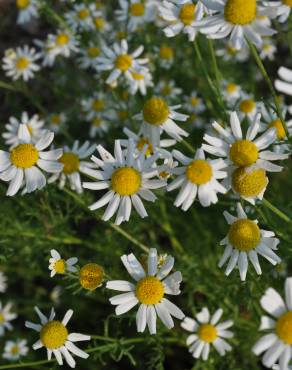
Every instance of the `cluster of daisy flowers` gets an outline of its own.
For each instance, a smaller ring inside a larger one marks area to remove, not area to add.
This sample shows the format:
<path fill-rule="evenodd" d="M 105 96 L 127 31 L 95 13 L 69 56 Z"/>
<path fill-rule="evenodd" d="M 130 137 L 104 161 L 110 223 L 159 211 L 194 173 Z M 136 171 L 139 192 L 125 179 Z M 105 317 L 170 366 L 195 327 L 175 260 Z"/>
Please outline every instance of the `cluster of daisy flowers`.
<path fill-rule="evenodd" d="M 258 275 L 262 274 L 260 260 L 264 259 L 274 265 L 280 264 L 282 260 L 277 250 L 280 242 L 273 231 L 263 229 L 257 220 L 249 217 L 253 212 L 242 204 L 246 201 L 255 206 L 262 201 L 269 182 L 268 172 L 281 172 L 283 167 L 274 161 L 287 160 L 291 151 L 289 141 L 292 123 L 289 119 L 292 109 L 282 101 L 265 102 L 258 100 L 235 81 L 221 80 L 219 88 L 224 108 L 225 120 L 217 118 L 207 125 L 203 122 L 210 109 L 210 103 L 197 88 L 188 92 L 172 78 L 172 70 L 176 65 L 177 50 L 169 40 L 184 35 L 191 46 L 202 34 L 211 40 L 221 39 L 221 48 L 214 51 L 226 61 L 246 62 L 252 53 L 258 53 L 258 59 L 274 61 L 277 50 L 274 23 L 286 24 L 292 8 L 292 1 L 220 0 L 120 0 L 112 13 L 99 0 L 72 4 L 61 17 L 59 27 L 41 39 L 36 38 L 31 46 L 25 45 L 5 50 L 1 66 L 14 88 L 22 91 L 23 85 L 63 65 L 68 57 L 75 61 L 78 71 L 87 72 L 99 88 L 78 98 L 78 118 L 91 124 L 84 141 L 72 140 L 69 130 L 70 110 L 30 115 L 27 111 L 9 117 L 2 135 L 6 148 L 0 149 L 0 180 L 8 183 L 6 196 L 35 192 L 54 182 L 61 191 L 68 187 L 79 195 L 85 191 L 98 197 L 88 207 L 94 213 L 103 208 L 102 221 L 114 220 L 115 226 L 131 220 L 133 211 L 143 218 L 148 216 L 146 204 L 167 196 L 167 192 L 177 191 L 173 205 L 186 212 L 198 203 L 203 207 L 213 206 L 221 198 L 236 199 L 236 211 L 222 213 L 228 225 L 227 234 L 219 244 L 225 247 L 217 267 L 226 266 L 225 275 L 230 275 L 234 269 L 239 270 L 240 281 L 245 281 L 250 263 Z M 122 255 L 121 260 L 132 280 L 108 280 L 102 266 L 91 262 L 79 268 L 77 257 L 63 258 L 57 250 L 52 249 L 49 264 L 50 276 L 61 275 L 77 278 L 80 288 L 91 292 L 104 284 L 107 289 L 120 292 L 109 299 L 118 317 L 135 308 L 137 333 L 143 333 L 147 329 L 152 336 L 157 333 L 157 320 L 170 330 L 179 319 L 181 328 L 189 332 L 186 343 L 193 358 L 207 360 L 212 346 L 222 356 L 232 350 L 230 340 L 235 334 L 232 320 L 220 321 L 224 311 L 219 307 L 212 315 L 206 306 L 191 319 L 169 297 L 181 294 L 182 273 L 174 269 L 174 257 L 160 254 L 152 247 L 147 257 L 138 259 L 133 253 Z M 263 354 L 262 361 L 265 367 L 287 370 L 292 357 L 292 278 L 287 278 L 285 284 L 285 302 L 273 288 L 268 289 L 259 303 L 269 316 L 262 316 L 260 330 L 269 331 L 251 349 L 257 355 Z M 36 307 L 40 323 L 25 322 L 26 327 L 37 331 L 37 340 L 33 346 L 34 351 L 45 347 L 49 361 L 53 355 L 60 366 L 65 362 L 73 369 L 76 365 L 75 356 L 87 359 L 89 354 L 73 344 L 79 341 L 90 341 L 90 335 L 69 332 L 67 325 L 74 311 L 68 310 L 61 321 L 55 319 L 54 308 L 47 317 Z M 17 0 L 17 24 L 24 29 L 40 17 L 43 4 L 35 0 Z M 28 343 L 24 338 L 5 342 L 3 358 L 15 362 L 28 354 Z M 284 95 L 292 95 L 292 70 L 281 66 L 274 87 Z M 0 305 L 0 337 L 13 328 L 11 323 L 17 316 L 10 303 Z M 190 123 L 204 131 L 203 142 L 197 147 L 186 142 L 191 130 Z M 110 129 L 109 123 L 123 123 L 123 129 L 115 139 L 106 141 L 114 146 L 111 152 L 105 143 Z M 148 25 L 164 35 L 164 42 L 155 46 L 147 36 Z M 7 290 L 7 277 L 0 273 L 0 294 Z M 145 45 L 137 45 L 134 35 L 146 32 Z M 184 143 L 191 154 L 186 155 L 182 150 Z M 60 146 L 58 138 L 66 138 Z M 187 51 L 180 59 L 189 57 Z M 161 70 L 166 77 L 160 78 Z"/>

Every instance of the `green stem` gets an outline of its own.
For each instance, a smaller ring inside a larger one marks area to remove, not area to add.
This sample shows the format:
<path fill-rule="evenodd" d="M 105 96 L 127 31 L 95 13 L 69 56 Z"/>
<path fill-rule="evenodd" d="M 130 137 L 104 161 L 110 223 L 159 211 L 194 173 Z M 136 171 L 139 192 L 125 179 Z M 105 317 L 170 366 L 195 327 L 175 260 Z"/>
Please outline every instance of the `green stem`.
<path fill-rule="evenodd" d="M 182 140 L 181 142 L 193 155 L 195 152 L 195 150 L 190 143 L 189 144 L 186 140 Z"/>
<path fill-rule="evenodd" d="M 263 198 L 262 203 L 263 205 L 274 213 L 279 217 L 285 221 L 285 222 L 292 223 L 292 220 L 284 213 L 276 207 L 270 203 L 267 199 Z"/>
<path fill-rule="evenodd" d="M 282 114 L 280 106 L 278 97 L 275 90 L 273 86 L 273 84 L 267 72 L 255 46 L 247 39 L 246 39 L 252 54 L 263 76 L 266 81 L 271 93 L 273 97 L 274 102 L 276 111 L 277 114 L 280 119 L 285 131 L 287 138 L 289 135 L 289 131 L 288 133 L 287 127 Z"/>

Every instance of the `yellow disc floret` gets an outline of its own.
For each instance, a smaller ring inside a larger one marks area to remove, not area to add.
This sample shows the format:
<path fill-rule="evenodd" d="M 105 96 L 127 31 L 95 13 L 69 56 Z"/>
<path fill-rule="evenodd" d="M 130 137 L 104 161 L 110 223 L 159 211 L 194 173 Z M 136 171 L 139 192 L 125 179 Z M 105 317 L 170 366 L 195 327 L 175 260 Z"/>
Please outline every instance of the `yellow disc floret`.
<path fill-rule="evenodd" d="M 19 9 L 23 9 L 27 8 L 30 4 L 30 0 L 17 0 L 16 3 L 16 4 Z"/>
<path fill-rule="evenodd" d="M 95 27 L 99 30 L 103 30 L 105 27 L 105 20 L 101 17 L 95 17 L 94 20 Z"/>
<path fill-rule="evenodd" d="M 56 273 L 59 274 L 64 274 L 66 270 L 66 261 L 64 259 L 60 259 L 58 260 L 54 263 L 54 267 L 53 267 Z"/>
<path fill-rule="evenodd" d="M 228 83 L 226 87 L 227 92 L 230 94 L 232 94 L 236 92 L 237 90 L 238 89 L 236 84 L 232 83 Z"/>
<path fill-rule="evenodd" d="M 123 167 L 115 170 L 112 175 L 111 180 L 111 186 L 113 190 L 117 193 L 122 196 L 126 196 L 135 194 L 139 189 L 141 185 L 141 174 L 136 170 L 130 167 Z"/>
<path fill-rule="evenodd" d="M 284 139 L 286 136 L 285 130 L 282 123 L 280 119 L 276 119 L 270 123 L 268 127 L 270 128 L 274 127 L 276 130 L 277 134 L 277 138 L 280 140 Z"/>
<path fill-rule="evenodd" d="M 246 114 L 252 113 L 256 107 L 256 106 L 255 102 L 251 99 L 245 99 L 244 101 L 243 99 L 239 106 L 240 111 Z"/>
<path fill-rule="evenodd" d="M 190 103 L 193 107 L 197 106 L 200 102 L 200 99 L 194 96 L 190 97 Z"/>
<path fill-rule="evenodd" d="M 56 38 L 56 44 L 60 46 L 62 46 L 67 45 L 70 39 L 70 37 L 65 33 L 60 33 Z"/>
<path fill-rule="evenodd" d="M 24 57 L 20 57 L 16 62 L 16 68 L 20 70 L 22 70 L 26 69 L 29 65 L 29 63 L 30 63 L 28 58 Z"/>
<path fill-rule="evenodd" d="M 281 315 L 276 324 L 276 333 L 281 340 L 285 343 L 291 346 L 292 344 L 292 311 L 289 311 L 282 315 Z"/>
<path fill-rule="evenodd" d="M 169 109 L 167 103 L 162 99 L 157 97 L 153 97 L 151 98 L 145 102 L 143 109 L 143 116 L 145 121 L 150 124 L 155 125 L 162 125 L 167 119 L 169 115 Z"/>
<path fill-rule="evenodd" d="M 20 144 L 13 149 L 12 150 L 10 154 L 10 159 L 13 164 L 17 167 L 25 169 L 25 168 L 29 168 L 33 166 L 37 163 L 39 156 L 38 150 L 37 150 L 33 144 Z"/>
<path fill-rule="evenodd" d="M 55 114 L 51 116 L 51 120 L 50 120 L 53 125 L 59 125 L 61 122 L 61 116 L 57 114 Z"/>
<path fill-rule="evenodd" d="M 79 158 L 78 157 L 75 153 L 69 152 L 65 152 L 61 157 L 59 160 L 64 166 L 63 167 L 63 173 L 67 175 L 71 174 L 79 170 L 80 162 Z"/>
<path fill-rule="evenodd" d="M 233 189 L 240 195 L 244 197 L 249 198 L 255 197 L 262 193 L 268 183 L 268 179 L 267 179 L 265 170 L 261 169 L 262 168 L 252 170 L 247 172 L 245 168 L 237 168 L 233 173 L 232 177 L 232 181 Z"/>
<path fill-rule="evenodd" d="M 43 326 L 40 332 L 40 339 L 44 346 L 48 349 L 55 349 L 59 348 L 63 345 L 64 345 L 66 341 L 68 336 L 68 332 L 66 327 L 59 321 L 54 320 L 49 322 Z"/>
<path fill-rule="evenodd" d="M 102 267 L 99 265 L 95 263 L 88 263 L 80 269 L 79 276 L 80 285 L 85 289 L 88 290 L 92 291 L 94 290 L 102 284 L 103 279 L 104 275 L 104 271 Z"/>
<path fill-rule="evenodd" d="M 153 276 L 148 276 L 144 278 L 143 278 L 137 283 L 135 292 L 136 296 L 140 303 L 150 305 L 156 304 L 160 302 L 164 295 L 164 288 L 163 284 L 160 280 Z"/>
<path fill-rule="evenodd" d="M 260 230 L 258 226 L 254 221 L 247 219 L 239 219 L 233 223 L 230 227 L 228 234 L 229 241 L 233 247 L 241 251 L 247 252 L 257 247 L 260 241 L 261 237 Z"/>
<path fill-rule="evenodd" d="M 20 350 L 18 346 L 19 345 L 15 345 L 11 347 L 10 352 L 14 355 L 15 355 L 19 354 Z"/>
<path fill-rule="evenodd" d="M 129 12 L 131 15 L 132 16 L 136 17 L 140 17 L 144 15 L 145 11 L 145 6 L 141 3 L 132 3 L 129 8 Z"/>
<path fill-rule="evenodd" d="M 105 106 L 105 104 L 104 100 L 100 99 L 94 99 L 92 102 L 91 106 L 94 111 L 98 112 L 104 110 Z"/>
<path fill-rule="evenodd" d="M 283 4 L 288 6 L 292 8 L 292 0 L 282 0 Z"/>
<path fill-rule="evenodd" d="M 242 167 L 249 166 L 255 163 L 258 159 L 258 149 L 256 145 L 252 142 L 248 140 L 239 140 L 235 142 L 231 145 L 230 152 L 230 158 L 235 165 Z"/>
<path fill-rule="evenodd" d="M 195 12 L 196 6 L 193 4 L 183 4 L 181 8 L 179 14 L 179 18 L 184 25 L 187 26 L 191 24 L 195 19 Z"/>
<path fill-rule="evenodd" d="M 251 23 L 256 19 L 257 9 L 256 0 L 227 0 L 224 10 L 224 16 L 226 21 L 231 23 L 235 25 L 246 25 Z"/>
<path fill-rule="evenodd" d="M 153 154 L 153 147 L 152 145 L 147 138 L 141 138 L 137 143 L 137 145 L 136 146 L 139 151 L 143 151 L 142 150 L 145 144 L 146 146 L 147 144 L 146 156 L 148 156 L 152 154 Z"/>
<path fill-rule="evenodd" d="M 3 323 L 5 319 L 4 315 L 2 315 L 4 314 L 0 312 L 0 323 Z"/>
<path fill-rule="evenodd" d="M 79 10 L 77 14 L 80 19 L 83 20 L 87 18 L 88 16 L 89 18 L 89 10 L 85 8 L 84 8 L 80 10 Z"/>
<path fill-rule="evenodd" d="M 199 159 L 195 160 L 194 160 L 187 166 L 186 171 L 186 176 L 188 180 L 197 185 L 201 185 L 206 183 L 209 182 L 212 176 L 213 172 L 211 165 L 205 160 Z"/>
<path fill-rule="evenodd" d="M 87 53 L 90 58 L 95 58 L 99 56 L 100 55 L 100 51 L 99 48 L 95 47 L 90 47 L 87 49 Z"/>
<path fill-rule="evenodd" d="M 115 61 L 115 67 L 121 71 L 124 72 L 128 70 L 132 65 L 132 63 L 133 61 L 131 56 L 127 54 L 122 54 L 118 56 L 117 57 Z"/>
<path fill-rule="evenodd" d="M 198 335 L 201 340 L 208 343 L 212 343 L 217 337 L 218 336 L 216 327 L 210 324 L 204 324 L 202 325 L 201 325 L 198 331 Z"/>
<path fill-rule="evenodd" d="M 159 53 L 160 57 L 163 59 L 169 60 L 173 59 L 173 49 L 170 47 L 166 45 L 161 45 Z"/>

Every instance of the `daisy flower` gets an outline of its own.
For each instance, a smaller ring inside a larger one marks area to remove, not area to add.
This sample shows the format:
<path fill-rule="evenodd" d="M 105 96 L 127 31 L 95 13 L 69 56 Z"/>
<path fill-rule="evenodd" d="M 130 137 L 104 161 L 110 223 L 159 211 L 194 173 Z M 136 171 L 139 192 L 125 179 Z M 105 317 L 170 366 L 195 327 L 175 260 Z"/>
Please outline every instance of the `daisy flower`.
<path fill-rule="evenodd" d="M 185 317 L 181 324 L 182 328 L 193 334 L 188 336 L 186 343 L 192 356 L 197 359 L 201 357 L 205 361 L 208 359 L 211 346 L 213 346 L 219 354 L 220 356 L 224 356 L 226 352 L 231 351 L 231 347 L 225 338 L 233 338 L 233 333 L 228 329 L 233 325 L 233 321 L 229 320 L 218 323 L 223 313 L 223 309 L 219 309 L 211 316 L 207 307 L 205 307 L 196 315 L 196 319 Z"/>
<path fill-rule="evenodd" d="M 1 271 L 0 272 L 0 293 L 5 293 L 7 288 L 7 278 L 5 274 Z"/>
<path fill-rule="evenodd" d="M 278 264 L 282 261 L 274 252 L 277 248 L 279 241 L 275 236 L 274 232 L 260 229 L 258 225 L 258 221 L 249 219 L 240 203 L 237 203 L 237 216 L 232 215 L 225 210 L 223 214 L 228 224 L 230 225 L 228 234 L 220 243 L 220 245 L 226 245 L 223 255 L 218 265 L 220 268 L 229 260 L 225 273 L 228 276 L 236 266 L 238 266 L 240 277 L 242 281 L 245 281 L 248 268 L 248 260 L 250 261 L 259 275 L 262 273 L 258 258 L 258 255 L 261 255 L 274 265 Z"/>
<path fill-rule="evenodd" d="M 17 339 L 16 341 L 12 341 L 10 340 L 6 341 L 4 348 L 4 352 L 2 356 L 4 358 L 11 361 L 17 361 L 21 359 L 22 357 L 26 356 L 28 352 L 27 341 L 28 340 L 22 339 Z"/>
<path fill-rule="evenodd" d="M 62 171 L 54 174 L 47 182 L 52 183 L 58 180 L 59 182 L 59 188 L 63 189 L 67 180 L 69 181 L 70 187 L 73 191 L 75 191 L 79 194 L 83 192 L 80 173 L 84 173 L 83 172 L 85 168 L 91 168 L 92 164 L 84 160 L 94 152 L 96 146 L 91 144 L 87 141 L 82 145 L 79 146 L 79 141 L 75 141 L 71 149 L 67 145 L 63 149 L 63 154 L 58 160 L 63 166 Z"/>
<path fill-rule="evenodd" d="M 174 100 L 179 97 L 182 93 L 182 89 L 176 86 L 176 82 L 173 80 L 167 80 L 163 79 L 158 82 L 154 89 L 154 93 L 161 96 L 167 100 L 169 101 Z"/>
<path fill-rule="evenodd" d="M 134 142 L 130 139 L 127 147 L 127 151 L 123 152 L 121 148 L 120 141 L 116 139 L 115 144 L 115 156 L 112 155 L 100 145 L 96 146 L 101 158 L 101 159 L 94 156 L 91 157 L 92 161 L 98 166 L 99 170 L 87 169 L 83 171 L 97 181 L 93 182 L 84 182 L 83 187 L 87 189 L 98 190 L 109 189 L 105 195 L 89 207 L 92 211 L 102 207 L 108 204 L 107 208 L 102 218 L 106 222 L 117 212 L 115 223 L 118 225 L 125 221 L 129 221 L 132 204 L 142 219 L 148 215 L 140 198 L 149 201 L 154 202 L 157 198 L 150 189 L 156 189 L 166 186 L 166 181 L 151 178 L 157 175 L 158 168 L 153 168 L 154 163 L 158 157 L 158 153 L 145 158 L 145 154 L 147 149 L 147 145 L 144 146 L 144 150 L 140 154 L 138 158 L 135 155 L 135 149 Z"/>
<path fill-rule="evenodd" d="M 96 9 L 92 11 L 92 19 L 94 27 L 96 31 L 102 34 L 107 32 L 111 31 L 112 26 L 111 25 L 105 18 L 105 16 L 102 11 Z"/>
<path fill-rule="evenodd" d="M 157 249 L 151 248 L 148 255 L 147 266 L 145 270 L 134 254 L 124 255 L 121 258 L 122 262 L 130 275 L 134 279 L 134 283 L 121 280 L 108 281 L 106 287 L 109 289 L 125 292 L 109 299 L 111 304 L 117 306 L 115 310 L 116 314 L 120 315 L 125 313 L 138 304 L 139 306 L 136 317 L 137 332 L 144 332 L 147 324 L 150 334 L 156 334 L 156 323 L 157 315 L 166 327 L 170 329 L 174 327 L 172 316 L 180 320 L 184 318 L 184 313 L 175 305 L 166 298 L 164 294 L 176 295 L 180 294 L 180 284 L 182 280 L 181 272 L 177 271 L 168 276 L 174 265 L 174 258 L 171 256 L 167 256 L 162 266 L 158 266 Z"/>
<path fill-rule="evenodd" d="M 180 108 L 182 105 L 169 106 L 166 101 L 162 98 L 158 97 L 153 97 L 145 101 L 142 112 L 134 117 L 135 118 L 142 121 L 142 125 L 141 130 L 144 136 L 148 137 L 154 146 L 159 146 L 161 132 L 165 131 L 169 136 L 178 141 L 181 141 L 183 137 L 187 137 L 189 134 L 178 126 L 173 120 L 183 121 L 187 121 L 188 115 L 183 114 L 176 112 L 176 109 Z"/>
<path fill-rule="evenodd" d="M 265 129 L 274 127 L 276 131 L 278 141 L 287 139 L 286 133 L 282 123 L 276 112 L 275 108 L 265 106 L 262 102 L 261 107 L 260 105 L 263 121 L 265 122 L 262 126 L 262 130 L 266 130 Z M 286 118 L 287 108 L 283 103 L 281 107 L 282 114 L 284 119 Z M 292 121 L 286 121 L 286 125 L 288 129 L 288 131 L 290 130 L 292 125 Z"/>
<path fill-rule="evenodd" d="M 139 0 L 132 0 L 128 1 L 124 0 L 119 0 L 120 9 L 115 10 L 116 19 L 120 22 L 127 22 L 127 27 L 129 32 L 134 32 L 140 27 L 153 20 L 153 9 L 151 5 L 151 1 L 147 1 L 147 0 L 143 2 Z"/>
<path fill-rule="evenodd" d="M 195 26 L 195 22 L 201 20 L 205 13 L 206 8 L 203 3 L 203 2 L 199 0 L 194 4 L 192 0 L 186 0 L 173 2 L 164 0 L 159 8 L 159 13 L 162 18 L 163 19 L 168 22 L 168 26 L 163 29 L 164 32 L 167 37 L 173 37 L 177 35 L 182 32 L 188 35 L 189 41 L 194 41 L 197 33 L 197 29 Z"/>
<path fill-rule="evenodd" d="M 81 102 L 82 108 L 85 113 L 85 118 L 87 121 L 91 121 L 95 118 L 97 118 L 101 116 L 101 114 L 104 114 L 106 110 L 106 102 L 107 100 L 105 95 L 101 92 L 95 92 L 92 97 L 85 99 L 84 98 Z"/>
<path fill-rule="evenodd" d="M 228 104 L 230 106 L 234 106 L 234 105 L 238 99 L 240 99 L 242 96 L 242 90 L 240 86 L 233 82 L 225 81 L 223 81 L 222 84 L 223 89 L 222 94 L 225 100 Z"/>
<path fill-rule="evenodd" d="M 20 124 L 18 136 L 20 143 L 9 152 L 0 150 L 0 164 L 1 170 L 0 175 L 0 179 L 7 182 L 10 182 L 6 195 L 11 196 L 15 195 L 22 186 L 24 186 L 24 191 L 28 193 L 32 192 L 38 189 L 42 189 L 46 184 L 46 179 L 41 170 L 51 173 L 61 172 L 63 165 L 57 161 L 62 156 L 62 149 L 58 149 L 47 151 L 42 151 L 52 143 L 54 135 L 51 131 L 46 131 L 35 144 L 33 141 L 26 125 Z"/>
<path fill-rule="evenodd" d="M 190 95 L 185 97 L 185 104 L 184 106 L 186 110 L 187 111 L 191 113 L 200 113 L 204 112 L 206 108 L 204 103 L 203 102 L 202 98 L 199 97 L 197 92 L 195 91 L 193 91 Z"/>
<path fill-rule="evenodd" d="M 63 112 L 59 112 L 61 113 L 53 113 L 48 116 L 47 120 L 50 130 L 56 133 L 60 132 L 64 126 L 67 120 L 66 114 Z"/>
<path fill-rule="evenodd" d="M 283 370 L 287 370 L 292 357 L 292 277 L 288 277 L 285 282 L 285 300 L 283 300 L 279 293 L 272 288 L 268 288 L 265 293 L 260 302 L 263 309 L 267 312 L 269 316 L 262 316 L 259 330 L 264 330 L 268 332 L 256 342 L 252 349 L 252 350 L 256 355 L 260 355 L 264 353 L 262 360 L 263 365 L 268 368 L 275 368 L 274 365 L 278 365 L 278 369 Z"/>
<path fill-rule="evenodd" d="M 101 48 L 104 56 L 98 58 L 97 71 L 111 71 L 106 81 L 107 84 L 113 84 L 118 80 L 120 76 L 125 76 L 127 80 L 133 80 L 132 73 L 138 72 L 144 65 L 148 63 L 148 59 L 138 58 L 142 53 L 144 49 L 143 45 L 139 47 L 132 53 L 129 53 L 127 40 L 123 39 L 120 45 L 116 42 L 111 49 L 104 45 Z"/>
<path fill-rule="evenodd" d="M 50 276 L 53 277 L 57 274 L 65 274 L 67 271 L 72 272 L 76 272 L 77 270 L 78 269 L 74 266 L 78 261 L 79 260 L 75 257 L 69 258 L 68 260 L 64 260 L 58 252 L 54 249 L 53 249 L 49 252 L 51 253 L 51 257 L 49 260 L 49 270 L 51 270 L 51 272 Z"/>
<path fill-rule="evenodd" d="M 80 68 L 84 69 L 91 68 L 97 68 L 98 58 L 100 56 L 101 52 L 100 48 L 96 46 L 96 44 L 92 42 L 90 42 L 88 47 L 85 49 L 80 49 L 79 52 L 80 56 L 81 57 L 77 58 Z"/>
<path fill-rule="evenodd" d="M 1 300 L 0 302 L 0 337 L 4 335 L 5 331 L 5 329 L 8 330 L 12 330 L 13 327 L 12 326 L 10 322 L 11 321 L 15 319 L 16 319 L 17 315 L 16 314 L 11 312 L 12 304 L 13 303 L 8 303 L 4 306 L 3 307 Z"/>
<path fill-rule="evenodd" d="M 73 53 L 71 52 L 77 52 L 78 50 L 78 43 L 72 33 L 67 30 L 58 30 L 56 35 L 49 35 L 48 38 L 48 42 L 47 46 L 51 49 L 57 54 L 55 55 L 61 55 L 67 58 Z"/>
<path fill-rule="evenodd" d="M 282 23 L 286 22 L 290 15 L 292 6 L 292 1 L 290 0 L 284 0 L 280 1 L 270 1 L 265 3 L 267 6 L 276 7 L 277 12 L 277 16 L 280 23 Z"/>
<path fill-rule="evenodd" d="M 147 89 L 148 88 L 153 86 L 152 77 L 152 76 L 148 68 L 144 67 L 137 72 L 133 72 L 131 73 L 132 79 L 128 80 L 130 95 L 134 95 L 138 92 L 140 92 L 143 96 L 146 95 Z"/>
<path fill-rule="evenodd" d="M 260 57 L 262 60 L 267 59 L 271 61 L 273 61 L 275 58 L 275 53 L 277 52 L 277 48 L 271 39 L 267 38 L 263 40 L 264 41 L 260 51 Z"/>
<path fill-rule="evenodd" d="M 56 44 L 51 42 L 51 39 L 52 35 L 48 35 L 46 39 L 44 40 L 34 39 L 34 43 L 39 49 L 39 53 L 40 57 L 42 60 L 42 66 L 45 67 L 51 67 L 54 65 L 56 58 L 59 54 L 54 50 L 57 46 Z"/>
<path fill-rule="evenodd" d="M 35 63 L 41 56 L 40 54 L 36 52 L 35 48 L 30 48 L 26 45 L 22 47 L 17 47 L 15 50 L 11 49 L 6 50 L 4 55 L 2 67 L 5 72 L 6 76 L 11 77 L 13 81 L 21 78 L 25 81 L 33 78 L 35 73 L 40 70 L 40 66 Z"/>
<path fill-rule="evenodd" d="M 75 4 L 73 10 L 66 13 L 65 16 L 66 21 L 71 29 L 76 32 L 77 30 L 88 31 L 93 30 L 94 26 L 92 18 L 92 13 L 95 9 L 95 8 L 94 4 L 90 4 L 88 7 L 87 4 L 80 3 L 82 4 Z"/>
<path fill-rule="evenodd" d="M 108 118 L 105 116 L 107 115 L 101 115 L 93 118 L 90 123 L 89 136 L 90 138 L 94 138 L 98 135 L 103 136 L 109 129 L 109 125 Z"/>
<path fill-rule="evenodd" d="M 247 45 L 242 45 L 242 46 L 239 50 L 234 48 L 231 43 L 230 41 L 225 41 L 224 46 L 223 48 L 219 48 L 215 50 L 216 55 L 222 57 L 224 61 L 236 61 L 241 63 L 246 61 L 248 60 L 250 55 L 250 51 Z"/>
<path fill-rule="evenodd" d="M 242 95 L 239 101 L 238 101 L 236 110 L 238 111 L 238 115 L 240 120 L 242 120 L 246 117 L 250 119 L 252 121 L 254 120 L 256 115 L 258 112 L 258 107 L 257 103 L 251 95 L 243 94 Z"/>
<path fill-rule="evenodd" d="M 37 18 L 39 14 L 38 13 L 38 1 L 36 0 L 16 0 L 16 5 L 18 10 L 17 23 L 18 24 L 22 24 L 29 23 L 33 18 Z"/>
<path fill-rule="evenodd" d="M 220 0 L 216 1 L 212 0 L 203 0 L 204 3 L 213 13 L 207 16 L 201 20 L 196 22 L 195 26 L 199 29 L 201 33 L 205 34 L 210 38 L 218 39 L 230 36 L 231 45 L 236 49 L 241 49 L 242 45 L 246 45 L 245 37 L 252 43 L 260 47 L 262 44 L 262 37 L 275 35 L 276 31 L 262 24 L 260 24 L 257 17 L 264 16 L 272 16 L 276 17 L 277 11 L 274 9 L 261 6 L 257 0 Z"/>
<path fill-rule="evenodd" d="M 19 120 L 13 116 L 9 118 L 9 123 L 6 124 L 5 127 L 7 131 L 2 134 L 2 136 L 5 140 L 6 145 L 13 147 L 17 146 L 20 142 L 18 136 L 19 126 L 22 124 L 26 125 L 31 136 L 33 142 L 36 142 L 41 136 L 44 132 L 44 121 L 40 119 L 39 115 L 35 114 L 30 118 L 27 112 L 23 112 Z"/>
<path fill-rule="evenodd" d="M 159 66 L 163 68 L 168 69 L 173 65 L 174 61 L 174 56 L 175 52 L 173 48 L 166 44 L 163 44 L 160 46 L 161 47 L 156 49 L 157 57 L 157 63 L 159 63 Z"/>
<path fill-rule="evenodd" d="M 63 356 L 68 365 L 72 368 L 75 368 L 76 363 L 71 353 L 76 356 L 86 359 L 90 356 L 87 353 L 78 348 L 74 343 L 80 341 L 87 341 L 91 339 L 90 336 L 77 333 L 69 333 L 67 327 L 66 327 L 73 314 L 73 310 L 68 310 L 65 315 L 62 321 L 55 320 L 55 312 L 52 307 L 50 315 L 51 316 L 47 317 L 35 306 L 35 310 L 39 318 L 41 323 L 37 324 L 27 321 L 25 322 L 25 326 L 38 332 L 39 332 L 40 339 L 33 345 L 33 349 L 35 350 L 46 347 L 48 360 L 50 360 L 53 353 L 59 365 L 63 365 Z"/>
<path fill-rule="evenodd" d="M 276 79 L 275 84 L 276 89 L 282 93 L 292 96 L 292 70 L 285 67 L 280 67 L 278 71 L 278 75 L 280 78 L 281 79 Z"/>
<path fill-rule="evenodd" d="M 184 166 L 173 169 L 173 173 L 179 176 L 167 186 L 167 191 L 171 191 L 180 187 L 179 193 L 174 203 L 175 207 L 181 207 L 184 212 L 188 210 L 195 200 L 197 196 L 202 206 L 207 207 L 218 202 L 217 193 L 226 193 L 226 189 L 218 180 L 226 177 L 227 173 L 223 170 L 226 166 L 223 160 L 210 160 L 205 158 L 204 150 L 198 149 L 195 154 L 195 158 L 190 158 L 184 155 L 180 152 L 176 150 L 173 151 L 173 156 Z"/>

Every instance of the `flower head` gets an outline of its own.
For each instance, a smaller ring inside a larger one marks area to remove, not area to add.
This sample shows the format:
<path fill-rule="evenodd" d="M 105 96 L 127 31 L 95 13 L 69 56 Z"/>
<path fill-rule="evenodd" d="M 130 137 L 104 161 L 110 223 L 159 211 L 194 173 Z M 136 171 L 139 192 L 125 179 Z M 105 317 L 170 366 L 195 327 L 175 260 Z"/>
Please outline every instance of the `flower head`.
<path fill-rule="evenodd" d="M 79 260 L 75 257 L 69 258 L 68 260 L 64 260 L 58 252 L 54 249 L 52 249 L 51 252 L 51 257 L 49 260 L 49 270 L 51 270 L 51 277 L 55 276 L 57 274 L 64 274 L 68 271 L 69 272 L 76 272 L 77 270 L 78 269 L 74 266 L 78 261 Z"/>

